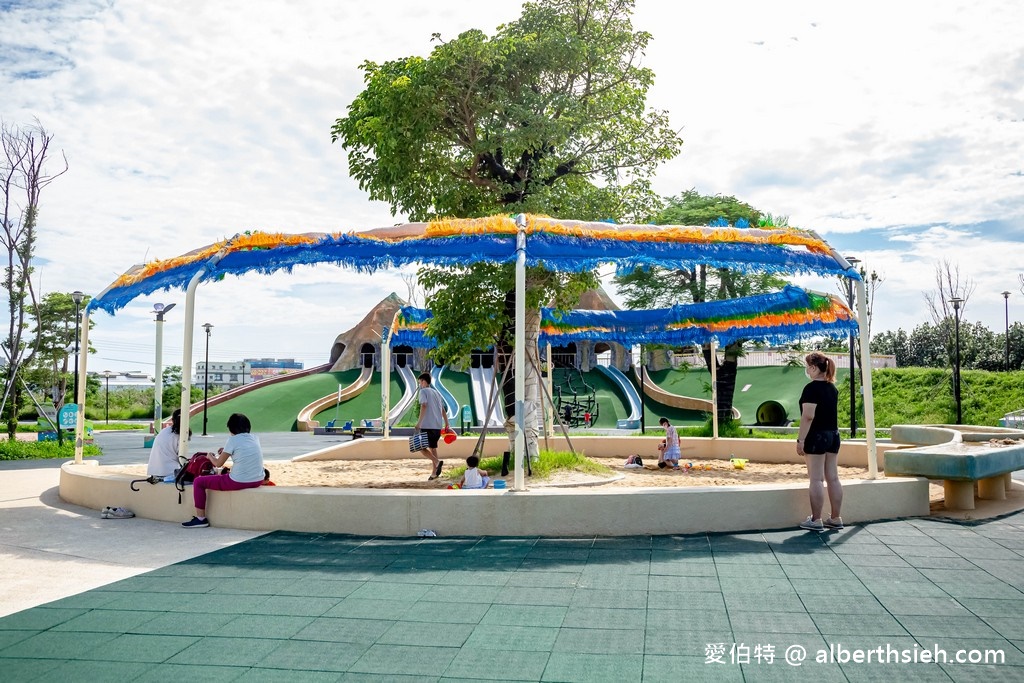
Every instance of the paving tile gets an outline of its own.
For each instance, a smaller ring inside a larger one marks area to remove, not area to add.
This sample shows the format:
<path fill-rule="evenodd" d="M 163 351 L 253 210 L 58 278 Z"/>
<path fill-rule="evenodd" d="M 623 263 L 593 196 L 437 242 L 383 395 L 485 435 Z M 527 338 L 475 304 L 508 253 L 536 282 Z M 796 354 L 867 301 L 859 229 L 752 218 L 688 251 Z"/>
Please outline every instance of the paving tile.
<path fill-rule="evenodd" d="M 0 630 L 29 630 L 42 631 L 61 624 L 86 613 L 88 609 L 72 608 L 59 608 L 37 607 L 0 618 Z"/>
<path fill-rule="evenodd" d="M 298 616 L 248 615 L 239 615 L 209 634 L 215 636 L 252 638 L 259 637 L 275 639 L 286 639 L 293 636 L 314 620 L 314 617 Z"/>
<path fill-rule="evenodd" d="M 787 613 L 753 612 L 729 611 L 730 622 L 734 631 L 749 631 L 757 633 L 815 633 L 819 631 L 808 613 Z"/>
<path fill-rule="evenodd" d="M 817 613 L 810 615 L 822 635 L 867 635 L 890 636 L 902 636 L 908 633 L 900 621 L 888 614 L 826 614 Z"/>
<path fill-rule="evenodd" d="M 809 596 L 829 596 L 834 595 L 838 596 L 861 597 L 867 598 L 872 597 L 872 590 L 867 587 L 858 578 L 834 580 L 830 579 L 816 580 L 812 578 L 793 578 L 791 582 L 797 595 L 802 597 Z"/>
<path fill-rule="evenodd" d="M 75 661 L 59 662 L 57 666 L 49 669 L 43 673 L 35 680 L 42 681 L 76 681 L 120 683 L 124 681 L 135 680 L 152 668 L 152 664 L 141 662 L 98 661 Z M 12 681 L 23 681 L 29 679 L 7 678 Z M 236 675 L 241 675 L 245 669 L 239 669 Z M 5 665 L 4 678 L 9 675 Z"/>
<path fill-rule="evenodd" d="M 415 622 L 426 622 L 438 624 L 478 624 L 491 606 L 491 601 L 469 602 L 438 602 L 421 600 L 408 609 L 402 616 L 402 621 Z M 430 593 L 431 598 L 436 597 Z"/>
<path fill-rule="evenodd" d="M 508 681 L 539 681 L 548 662 L 548 652 L 512 651 L 501 649 L 462 648 L 445 671 L 445 680 L 454 679 L 466 679 Z"/>
<path fill-rule="evenodd" d="M 649 654 L 666 655 L 690 657 L 703 657 L 710 643 L 731 643 L 735 640 L 730 627 L 697 631 L 682 631 L 675 628 L 660 630 L 649 628 L 645 631 L 644 653 Z"/>
<path fill-rule="evenodd" d="M 536 626 L 561 627 L 570 608 L 558 606 L 526 606 L 493 604 L 482 619 L 480 624 L 516 626 Z M 626 610 L 613 610 L 617 612 Z M 571 608 L 578 610 L 583 608 Z"/>
<path fill-rule="evenodd" d="M 947 682 L 952 680 L 938 664 L 874 664 L 849 662 L 839 665 L 850 683 L 888 683 L 894 680 L 906 681 L 910 682 L 919 681 L 923 683 L 940 683 Z"/>
<path fill-rule="evenodd" d="M 1016 683 L 1024 679 L 1024 667 L 1015 667 L 995 665 L 973 665 L 941 664 L 940 666 L 950 678 L 958 683 Z"/>
<path fill-rule="evenodd" d="M 397 622 L 389 620 L 337 618 L 321 617 L 314 619 L 307 625 L 290 637 L 296 640 L 312 640 L 319 641 L 361 643 L 368 646 L 374 643 L 390 628 Z"/>
<path fill-rule="evenodd" d="M 794 593 L 794 586 L 788 578 L 756 578 L 756 570 L 751 570 L 752 576 L 744 578 L 738 577 L 720 577 L 721 589 L 723 593 L 744 593 L 763 594 L 783 592 Z"/>
<path fill-rule="evenodd" d="M 342 580 L 332 580 L 317 578 L 309 578 L 288 582 L 275 593 L 281 596 L 306 596 L 326 598 L 345 598 L 365 583 L 360 581 Z"/>
<path fill-rule="evenodd" d="M 163 614 L 162 612 L 111 610 L 96 609 L 54 626 L 52 630 L 57 631 L 92 631 L 96 632 L 107 631 L 118 633 L 124 633 L 129 632 Z"/>
<path fill-rule="evenodd" d="M 784 573 L 794 584 L 799 583 L 796 579 L 814 579 L 827 580 L 828 582 L 859 581 L 857 575 L 847 567 L 841 564 L 835 566 L 823 567 L 811 564 L 785 564 L 781 566 Z"/>
<path fill-rule="evenodd" d="M 145 662 L 157 663 L 167 661 L 192 645 L 205 639 L 194 636 L 142 634 L 122 634 L 113 639 L 96 645 L 93 649 L 78 654 L 78 658 L 94 660 Z"/>
<path fill-rule="evenodd" d="M 696 561 L 679 560 L 675 561 L 652 561 L 649 572 L 652 578 L 656 576 L 667 576 L 675 578 L 686 577 L 690 578 L 705 577 L 717 577 L 717 569 L 710 555 L 706 560 Z"/>
<path fill-rule="evenodd" d="M 441 647 L 398 645 L 373 645 L 348 669 L 353 672 L 430 676 L 442 676 L 460 651 L 457 647 Z"/>
<path fill-rule="evenodd" d="M 374 579 L 378 581 L 400 583 L 429 584 L 433 585 L 444 583 L 449 572 L 448 569 L 395 568 L 394 568 L 390 567 L 384 570 Z"/>
<path fill-rule="evenodd" d="M 560 626 L 565 627 L 594 628 L 604 629 L 627 628 L 643 629 L 646 621 L 647 610 L 623 608 L 622 609 L 606 608 L 569 607 Z"/>
<path fill-rule="evenodd" d="M 93 590 L 63 598 L 46 604 L 41 606 L 49 609 L 94 609 L 103 607 L 112 601 L 121 597 L 119 593 L 113 593 L 100 590 Z"/>
<path fill-rule="evenodd" d="M 741 665 L 745 682 L 778 681 L 791 682 L 799 671 L 802 676 L 813 676 L 814 681 L 833 682 L 838 683 L 848 681 L 839 664 L 819 664 L 815 662 L 807 661 L 797 667 L 786 664 L 782 659 L 776 659 L 770 664 L 764 661 Z"/>
<path fill-rule="evenodd" d="M 562 652 L 554 652 L 550 655 L 541 680 L 571 683 L 595 683 L 605 681 L 617 683 L 641 680 L 643 668 L 643 655 L 601 654 L 585 654 Z"/>
<path fill-rule="evenodd" d="M 538 652 L 548 653 L 553 646 L 559 631 L 558 627 L 517 626 L 481 624 L 474 627 L 473 631 L 463 646 L 463 650 L 500 650 Z"/>
<path fill-rule="evenodd" d="M 170 611 L 187 612 L 207 612 L 240 614 L 257 613 L 253 611 L 260 609 L 261 604 L 271 600 L 272 596 L 255 596 L 243 597 L 235 595 L 207 594 L 180 601 L 169 609 Z"/>
<path fill-rule="evenodd" d="M 429 592 L 430 586 L 419 584 L 392 584 L 380 582 L 368 582 L 351 593 L 345 600 L 387 600 L 409 602 L 416 601 Z"/>
<path fill-rule="evenodd" d="M 986 638 L 998 637 L 998 633 L 981 618 L 970 615 L 961 616 L 951 615 L 929 616 L 899 615 L 899 621 L 909 632 L 916 637 L 926 636 L 931 638 L 936 637 Z"/>
<path fill-rule="evenodd" d="M 667 592 L 659 594 L 649 593 L 648 598 L 648 609 L 686 610 L 701 609 L 719 611 L 724 611 L 725 605 L 723 593 L 708 591 L 706 592 Z"/>
<path fill-rule="evenodd" d="M 805 609 L 808 613 L 845 614 L 884 614 L 888 610 L 872 596 L 821 595 L 817 596 L 805 596 L 800 596 Z"/>
<path fill-rule="evenodd" d="M 150 618 L 141 622 L 138 626 L 129 629 L 125 632 L 140 634 L 204 636 L 213 634 L 226 624 L 237 619 L 238 615 L 228 614 L 194 613 L 154 613 L 159 616 L 152 618 L 153 613 L 138 612 L 138 614 L 149 614 Z"/>
<path fill-rule="evenodd" d="M 470 570 L 458 568 L 449 571 L 446 580 L 454 585 L 463 586 L 505 586 L 514 572 L 511 569 L 507 571 L 489 570 Z"/>
<path fill-rule="evenodd" d="M 963 598 L 958 601 L 968 610 L 981 617 L 1015 617 L 1020 618 L 1024 613 L 1024 599 L 1020 600 L 977 598 Z"/>
<path fill-rule="evenodd" d="M 643 661 L 643 682 L 648 683 L 661 683 L 665 681 L 693 681 L 699 683 L 741 683 L 744 679 L 739 665 L 709 663 L 703 658 L 696 657 L 646 654 Z"/>
<path fill-rule="evenodd" d="M 0 633 L 0 651 L 9 646 L 27 639 L 41 632 L 34 630 L 2 630 Z"/>
<path fill-rule="evenodd" d="M 579 572 L 572 572 L 516 571 L 510 576 L 506 586 L 511 587 L 552 588 L 575 588 L 579 579 Z"/>
<path fill-rule="evenodd" d="M 506 586 L 498 596 L 502 603 L 512 605 L 552 605 L 569 606 L 575 591 L 575 588 L 551 588 L 516 586 Z"/>
<path fill-rule="evenodd" d="M 778 579 L 787 579 L 788 575 L 780 564 L 775 563 L 771 564 L 764 563 L 759 564 L 753 569 L 749 564 L 741 563 L 722 563 L 716 561 L 716 567 L 718 576 L 723 577 L 740 577 L 742 578 L 749 577 L 752 573 L 756 573 L 757 577 L 763 579 L 777 578 Z"/>
<path fill-rule="evenodd" d="M 987 616 L 982 619 L 1003 638 L 1017 640 L 1024 639 L 1024 618 L 1019 614 L 1013 617 L 1001 616 Z"/>
<path fill-rule="evenodd" d="M 489 586 L 471 585 L 471 586 L 452 584 L 448 585 L 432 585 L 429 590 L 419 601 L 457 603 L 464 601 L 468 591 L 477 602 L 489 604 L 493 602 L 500 602 L 499 597 L 505 586 Z"/>
<path fill-rule="evenodd" d="M 919 571 L 930 580 L 936 583 L 1002 583 L 1000 580 L 994 577 L 988 571 L 978 570 L 936 569 L 925 568 Z M 1016 569 L 1019 573 L 1019 564 Z"/>
<path fill-rule="evenodd" d="M 965 607 L 956 600 L 950 597 L 916 597 L 882 596 L 878 599 L 886 610 L 895 615 L 941 616 L 952 615 L 969 616 Z"/>
<path fill-rule="evenodd" d="M 726 593 L 725 598 L 726 607 L 730 611 L 735 610 L 744 611 L 795 612 L 803 613 L 807 611 L 800 597 L 794 593 L 784 593 L 774 594 L 770 593 L 760 594 Z"/>
<path fill-rule="evenodd" d="M 638 585 L 643 586 L 649 579 L 649 575 L 638 575 L 626 573 L 594 573 L 582 572 L 577 585 L 578 589 L 614 590 Z"/>
<path fill-rule="evenodd" d="M 1009 667 L 1024 667 L 1024 654 L 1009 641 L 1003 638 L 943 637 L 918 636 L 916 639 L 922 648 L 931 650 L 939 655 L 938 663 L 956 664 L 958 656 L 968 663 L 975 657 L 980 664 L 987 657 L 990 664 Z"/>
<path fill-rule="evenodd" d="M 48 659 L 56 655 L 66 659 L 79 659 L 84 654 L 119 636 L 121 634 L 102 632 L 65 632 L 45 631 L 17 642 L 0 651 L 0 658 L 36 659 Z"/>
<path fill-rule="evenodd" d="M 182 648 L 166 661 L 173 664 L 181 664 L 198 665 L 215 663 L 219 665 L 248 667 L 256 665 L 278 646 L 287 641 L 261 638 L 208 637 L 193 641 L 189 646 Z"/>
<path fill-rule="evenodd" d="M 999 582 L 960 583 L 936 582 L 935 587 L 956 598 L 988 598 L 1014 600 L 1024 599 L 1024 593 L 1012 586 Z"/>
<path fill-rule="evenodd" d="M 370 599 L 360 599 L 350 596 L 320 616 L 329 617 L 372 618 L 395 620 L 402 618 L 415 603 L 415 601 L 405 601 Z"/>
<path fill-rule="evenodd" d="M 785 654 L 791 648 L 802 648 L 802 652 L 806 653 L 808 664 L 819 653 L 828 651 L 828 644 L 825 637 L 818 633 L 761 633 L 738 630 L 734 634 L 727 648 L 727 653 L 732 652 L 731 656 L 726 656 L 724 660 L 736 663 L 741 663 L 737 656 L 742 650 L 731 650 L 731 646 L 745 646 L 750 655 L 752 663 L 758 661 L 753 655 L 760 650 L 762 657 L 760 662 L 766 664 L 774 653 L 774 664 L 782 664 L 788 669 L 790 665 L 785 665 Z"/>
<path fill-rule="evenodd" d="M 708 576 L 678 575 L 663 576 L 651 575 L 648 580 L 648 589 L 651 593 L 660 594 L 667 591 L 672 592 L 687 592 L 720 591 L 721 584 L 713 566 L 711 568 L 712 575 Z"/>
<path fill-rule="evenodd" d="M 911 566 L 902 558 L 894 554 L 887 555 L 881 554 L 847 554 L 842 556 L 843 562 L 848 566 L 852 568 L 857 567 L 884 567 L 888 568 L 909 567 Z"/>
<path fill-rule="evenodd" d="M 56 660 L 25 658 L 3 658 L 0 662 L 3 668 L 4 679 L 15 682 L 45 680 L 44 674 L 64 664 L 64 660 Z M 52 680 L 63 682 L 75 679 L 65 674 Z"/>
<path fill-rule="evenodd" d="M 968 570 L 977 567 L 971 562 L 958 556 L 948 557 L 910 556 L 903 556 L 907 563 L 913 567 L 920 569 L 926 568 L 943 569 Z"/>
<path fill-rule="evenodd" d="M 679 631 L 729 631 L 731 627 L 728 614 L 723 611 L 693 610 L 659 610 L 647 610 L 646 629 L 661 634 L 669 634 Z"/>
<path fill-rule="evenodd" d="M 394 624 L 376 640 L 377 644 L 388 644 L 418 646 L 461 647 L 465 642 L 476 626 L 472 624 L 429 624 L 421 622 L 406 622 L 402 621 Z"/>
<path fill-rule="evenodd" d="M 302 640 L 292 640 L 283 642 L 265 655 L 256 665 L 259 668 L 295 670 L 330 671 L 345 672 L 368 650 L 367 644 L 353 643 L 325 642 Z M 387 663 L 389 655 L 384 653 L 380 655 Z"/>
<path fill-rule="evenodd" d="M 647 606 L 648 596 L 648 590 L 636 590 L 578 589 L 574 591 L 569 606 L 586 607 L 631 608 L 643 608 Z"/>
<path fill-rule="evenodd" d="M 962 559 L 961 557 L 943 545 L 937 543 L 933 543 L 928 545 L 889 545 L 890 549 L 899 556 L 908 559 L 912 557 L 925 557 L 955 559 Z"/>
<path fill-rule="evenodd" d="M 606 654 L 644 654 L 644 631 L 635 629 L 608 629 L 566 628 L 562 627 L 559 632 L 551 652 L 564 652 Z"/>

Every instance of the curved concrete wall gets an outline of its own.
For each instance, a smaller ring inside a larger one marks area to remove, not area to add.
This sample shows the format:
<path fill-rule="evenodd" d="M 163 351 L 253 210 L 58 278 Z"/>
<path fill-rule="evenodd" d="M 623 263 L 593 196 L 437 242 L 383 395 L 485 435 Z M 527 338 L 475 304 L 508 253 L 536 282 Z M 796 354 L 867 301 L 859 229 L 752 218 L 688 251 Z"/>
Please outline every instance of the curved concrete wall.
<path fill-rule="evenodd" d="M 213 526 L 258 530 L 283 530 L 411 537 L 421 528 L 435 529 L 440 535 L 586 536 L 743 531 L 753 529 L 791 528 L 807 514 L 807 484 L 720 487 L 654 488 L 600 488 L 462 491 L 390 489 L 353 489 L 276 486 L 228 493 L 211 491 L 207 510 Z M 92 461 L 79 465 L 67 462 L 61 468 L 60 495 L 66 502 L 98 510 L 107 505 L 128 507 L 141 517 L 172 522 L 187 521 L 194 511 L 189 487 L 178 504 L 178 491 L 171 484 L 138 484 L 139 492 L 129 490 L 130 475 L 109 473 Z M 849 523 L 929 514 L 928 482 L 921 477 L 844 482 L 843 518 Z"/>

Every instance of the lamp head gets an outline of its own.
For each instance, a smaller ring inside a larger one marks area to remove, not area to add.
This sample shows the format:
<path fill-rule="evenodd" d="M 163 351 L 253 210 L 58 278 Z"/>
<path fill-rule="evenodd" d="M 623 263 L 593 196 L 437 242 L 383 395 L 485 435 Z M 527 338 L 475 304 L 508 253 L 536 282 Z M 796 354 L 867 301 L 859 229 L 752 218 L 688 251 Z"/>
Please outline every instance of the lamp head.
<path fill-rule="evenodd" d="M 1010 295 L 1010 292 L 1008 291 L 1003 291 L 1002 294 L 1003 298 L 1007 300 Z"/>
<path fill-rule="evenodd" d="M 964 302 L 964 299 L 959 297 L 951 297 L 950 302 L 953 306 L 955 311 L 958 311 L 960 307 L 960 304 Z"/>
<path fill-rule="evenodd" d="M 851 266 L 855 266 L 862 261 L 858 258 L 853 256 L 848 256 L 844 258 L 846 259 L 846 260 Z"/>
<path fill-rule="evenodd" d="M 209 337 L 211 329 L 215 326 L 209 323 L 206 323 L 201 326 L 206 330 L 207 337 L 208 335 Z"/>
<path fill-rule="evenodd" d="M 74 302 L 77 305 L 81 304 L 84 298 L 83 292 L 76 290 L 71 295 Z"/>

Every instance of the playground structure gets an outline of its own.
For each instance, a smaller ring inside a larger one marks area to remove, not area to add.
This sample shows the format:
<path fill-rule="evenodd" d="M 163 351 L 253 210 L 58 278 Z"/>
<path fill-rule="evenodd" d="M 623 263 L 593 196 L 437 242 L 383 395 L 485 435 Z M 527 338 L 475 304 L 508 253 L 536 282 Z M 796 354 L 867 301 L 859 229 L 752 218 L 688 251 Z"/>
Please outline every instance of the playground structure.
<path fill-rule="evenodd" d="M 615 225 L 530 216 L 484 218 L 403 225 L 357 233 L 290 235 L 248 233 L 174 259 L 134 267 L 88 303 L 81 328 L 80 375 L 86 372 L 89 312 L 100 309 L 113 313 L 137 296 L 172 286 L 186 287 L 182 395 L 189 396 L 196 290 L 201 281 L 257 270 L 267 273 L 301 263 L 332 262 L 371 270 L 385 266 L 436 261 L 446 263 L 516 263 L 514 368 L 527 368 L 525 337 L 526 266 L 583 271 L 611 262 L 626 266 L 649 264 L 676 267 L 681 263 L 703 263 L 714 267 L 844 276 L 858 284 L 860 317 L 864 318 L 864 287 L 856 270 L 814 233 L 791 228 L 712 225 L 708 227 Z M 277 518 L 274 528 L 288 528 L 294 518 L 337 520 L 340 507 L 351 524 L 362 521 L 347 504 L 360 498 L 401 532 L 421 521 L 428 510 L 443 508 L 447 517 L 480 518 L 467 524 L 494 523 L 493 527 L 528 533 L 539 527 L 535 515 L 546 517 L 546 528 L 572 534 L 567 525 L 578 525 L 577 533 L 604 532 L 603 515 L 576 495 L 563 497 L 535 490 L 525 499 L 524 463 L 526 450 L 525 372 L 515 372 L 514 459 L 513 488 L 498 495 L 501 505 L 494 505 L 493 492 L 466 492 L 459 500 L 440 492 L 350 492 L 343 506 L 310 500 L 308 505 Z M 835 298 L 780 294 L 770 301 L 756 299 L 707 303 L 687 312 L 672 310 L 661 327 L 653 327 L 639 336 L 642 342 L 683 345 L 727 343 L 731 338 L 789 338 L 827 333 L 850 333 L 858 329 L 851 312 Z M 590 501 L 615 500 L 603 513 L 611 513 L 617 533 L 631 532 L 630 518 L 652 533 L 670 533 L 696 524 L 707 530 L 720 530 L 725 524 L 707 516 L 722 513 L 722 506 L 742 510 L 744 526 L 757 518 L 759 527 L 785 516 L 788 525 L 806 506 L 804 486 L 766 490 L 772 513 L 735 502 L 736 491 L 715 491 L 721 504 L 708 505 L 709 495 L 669 501 L 658 492 L 596 493 Z M 848 507 L 869 518 L 881 511 L 898 516 L 921 510 L 917 502 L 900 507 L 880 504 L 899 488 L 920 488 L 914 479 L 909 482 L 859 481 L 848 494 Z M 872 478 L 877 466 L 869 373 L 864 379 L 867 444 L 862 454 Z M 239 518 L 230 509 L 269 491 L 251 491 L 212 497 L 211 512 L 228 520 Z M 68 466 L 67 497 L 80 495 L 70 480 L 71 469 L 81 468 L 84 381 L 79 383 L 76 464 Z M 405 449 L 404 439 L 360 440 L 348 443 L 370 442 L 390 454 Z M 863 366 L 871 367 L 865 328 L 861 327 Z M 717 411 L 713 411 L 714 449 L 723 448 L 726 440 L 717 439 Z M 702 514 L 679 515 L 700 498 Z M 673 509 L 673 514 L 651 523 L 658 510 Z M 245 524 L 266 524 L 266 516 L 255 514 Z M 730 306 L 728 315 L 714 314 L 713 306 Z M 293 492 L 279 491 L 280 498 L 292 501 Z M 187 435 L 183 434 L 180 449 L 187 452 Z M 733 330 L 743 317 L 742 332 Z M 666 333 L 659 341 L 652 332 Z"/>
<path fill-rule="evenodd" d="M 344 401 L 363 392 L 371 381 L 373 371 L 372 367 L 364 367 L 355 382 L 348 386 L 314 401 L 305 406 L 298 414 L 296 422 L 298 431 L 313 431 L 321 424 L 312 417 L 332 405 L 339 404 Z"/>
<path fill-rule="evenodd" d="M 595 389 L 586 382 L 582 372 L 576 367 L 563 368 L 558 372 L 560 379 L 553 389 L 554 408 L 562 422 L 571 428 L 588 427 L 598 418 L 600 410 Z"/>
<path fill-rule="evenodd" d="M 608 376 L 616 385 L 627 401 L 630 412 L 627 418 L 617 421 L 617 428 L 624 429 L 640 429 L 642 410 L 641 397 L 637 392 L 634 384 L 616 367 L 599 364 L 597 370 Z"/>

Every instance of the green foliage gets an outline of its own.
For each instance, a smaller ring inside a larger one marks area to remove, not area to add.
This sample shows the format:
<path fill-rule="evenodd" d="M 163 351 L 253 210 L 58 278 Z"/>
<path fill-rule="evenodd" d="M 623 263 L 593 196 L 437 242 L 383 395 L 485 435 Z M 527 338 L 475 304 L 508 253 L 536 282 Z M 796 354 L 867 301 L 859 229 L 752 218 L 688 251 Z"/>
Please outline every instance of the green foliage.
<path fill-rule="evenodd" d="M 0 460 L 52 459 L 57 458 L 73 459 L 75 455 L 74 443 L 67 442 L 61 447 L 55 442 L 31 442 L 12 440 L 0 440 Z M 84 456 L 97 456 L 103 453 L 96 445 L 85 445 L 83 451 Z"/>
<path fill-rule="evenodd" d="M 951 370 L 913 368 L 877 369 L 872 375 L 876 427 L 889 427 L 895 424 L 950 424 L 955 422 L 956 409 L 953 394 Z M 963 422 L 969 424 L 995 426 L 1006 413 L 1024 408 L 1024 370 L 1007 373 L 965 370 L 961 374 L 961 387 Z M 849 384 L 845 381 L 838 386 L 840 395 L 839 410 L 839 424 L 849 424 Z M 862 400 L 858 399 L 859 424 L 864 425 Z"/>
<path fill-rule="evenodd" d="M 639 63 L 651 35 L 631 28 L 634 0 L 542 0 L 524 5 L 520 19 L 499 27 L 493 37 L 475 29 L 439 43 L 427 58 L 413 56 L 382 63 L 363 62 L 365 88 L 332 127 L 332 140 L 341 141 L 348 154 L 349 172 L 370 195 L 417 221 L 440 216 L 475 216 L 514 211 L 549 213 L 589 219 L 649 214 L 658 202 L 647 184 L 657 165 L 677 155 L 681 142 L 664 112 L 647 110 L 645 97 L 655 75 Z"/>
<path fill-rule="evenodd" d="M 888 331 L 875 335 L 871 342 L 872 353 L 894 355 L 898 367 L 917 367 L 950 368 L 955 360 L 955 328 L 953 319 L 946 319 L 937 325 L 922 323 L 908 333 L 902 329 Z M 961 321 L 960 328 L 961 367 L 967 369 L 990 370 L 996 371 L 1005 369 L 1007 346 L 1006 331 L 996 334 L 980 323 Z M 1014 370 L 1024 369 L 1024 324 L 1017 322 L 1009 326 L 1009 369 Z"/>

